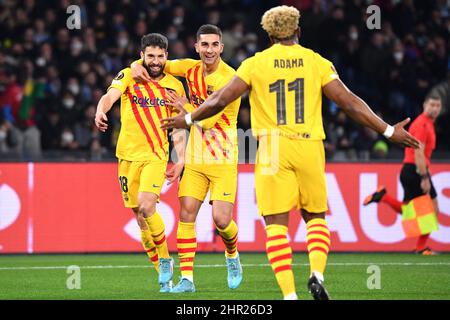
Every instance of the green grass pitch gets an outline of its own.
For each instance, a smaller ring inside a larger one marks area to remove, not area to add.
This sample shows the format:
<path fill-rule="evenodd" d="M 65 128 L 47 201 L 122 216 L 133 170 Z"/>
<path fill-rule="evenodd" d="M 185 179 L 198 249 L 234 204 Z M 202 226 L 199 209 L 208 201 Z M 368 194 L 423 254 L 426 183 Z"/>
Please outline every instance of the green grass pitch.
<path fill-rule="evenodd" d="M 0 299 L 128 299 L 175 300 L 189 300 L 193 299 L 212 300 L 276 300 L 282 297 L 264 253 L 241 253 L 241 260 L 244 271 L 244 280 L 237 290 L 229 290 L 226 283 L 226 268 L 223 254 L 208 254 L 198 253 L 195 261 L 194 278 L 197 292 L 193 294 L 179 294 L 159 293 L 156 273 L 145 254 L 130 254 L 46 255 L 0 255 Z M 435 256 L 422 256 L 410 254 L 383 253 L 379 254 L 345 253 L 333 253 L 329 256 L 326 274 L 326 286 L 333 299 L 340 300 L 446 299 L 450 299 L 450 254 L 443 254 Z M 296 253 L 293 259 L 297 292 L 301 300 L 312 300 L 306 289 L 309 268 L 306 253 Z M 68 278 L 74 275 L 66 271 L 69 265 L 80 266 L 80 289 L 67 289 Z M 380 273 L 380 289 L 368 289 L 368 282 L 373 283 L 374 269 L 371 265 L 378 266 Z M 175 262 L 174 281 L 178 280 L 179 273 L 178 260 L 175 253 Z"/>

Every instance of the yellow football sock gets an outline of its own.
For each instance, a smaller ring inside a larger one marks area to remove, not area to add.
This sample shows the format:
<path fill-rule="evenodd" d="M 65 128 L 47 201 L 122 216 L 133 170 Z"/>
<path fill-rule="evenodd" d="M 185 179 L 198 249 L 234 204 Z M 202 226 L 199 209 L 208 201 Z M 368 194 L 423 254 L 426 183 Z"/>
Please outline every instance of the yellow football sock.
<path fill-rule="evenodd" d="M 271 224 L 266 227 L 267 238 L 266 243 L 266 250 L 269 261 L 275 274 L 276 279 L 284 297 L 295 294 L 295 288 L 294 277 L 292 269 L 292 249 L 288 241 L 287 236 L 288 227 L 281 225 Z"/>
<path fill-rule="evenodd" d="M 330 233 L 328 229 L 327 222 L 323 219 L 317 218 L 311 220 L 306 224 L 307 234 L 307 247 L 309 255 L 310 267 L 311 275 L 313 271 L 317 271 L 321 274 L 323 274 L 325 270 L 329 248 L 331 243 L 330 238 Z"/>
<path fill-rule="evenodd" d="M 180 264 L 180 269 L 182 277 L 193 281 L 193 273 L 194 259 L 196 251 L 197 245 L 195 223 L 186 223 L 181 221 L 178 223 L 177 236 L 177 245 L 178 253 Z"/>
<path fill-rule="evenodd" d="M 216 226 L 217 230 L 218 230 L 221 237 L 226 248 L 225 254 L 227 258 L 235 258 L 237 254 L 238 227 L 234 221 L 235 220 L 231 220 L 231 221 L 226 228 L 222 229 L 221 229 Z"/>
<path fill-rule="evenodd" d="M 165 235 L 165 225 L 163 219 L 159 214 L 160 213 L 156 212 L 149 217 L 145 218 L 145 221 L 151 232 L 152 237 L 157 249 L 159 258 L 170 258 L 169 254 L 168 247 Z"/>
<path fill-rule="evenodd" d="M 147 229 L 148 230 L 141 230 L 141 241 L 144 248 L 150 260 L 154 266 L 157 272 L 159 272 L 158 253 L 151 234 L 151 231 Z"/>

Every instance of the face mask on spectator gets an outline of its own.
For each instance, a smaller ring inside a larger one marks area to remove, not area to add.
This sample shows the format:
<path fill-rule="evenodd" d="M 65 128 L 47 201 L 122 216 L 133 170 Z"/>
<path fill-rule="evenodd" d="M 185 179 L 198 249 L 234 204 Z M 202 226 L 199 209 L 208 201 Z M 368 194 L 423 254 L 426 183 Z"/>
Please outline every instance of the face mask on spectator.
<path fill-rule="evenodd" d="M 236 60 L 239 62 L 241 62 L 247 58 L 247 55 L 244 53 L 238 53 L 236 56 Z"/>
<path fill-rule="evenodd" d="M 124 48 L 128 46 L 128 38 L 124 37 L 118 39 L 118 44 L 120 48 Z"/>
<path fill-rule="evenodd" d="M 7 135 L 6 131 L 2 130 L 0 130 L 0 141 L 4 141 L 5 140 Z"/>
<path fill-rule="evenodd" d="M 350 32 L 349 35 L 350 39 L 353 40 L 357 40 L 358 38 L 358 32 Z"/>
<path fill-rule="evenodd" d="M 67 99 L 63 99 L 62 104 L 63 102 L 64 107 L 68 109 L 72 109 L 75 103 L 76 102 L 72 99 L 68 98 L 69 99 L 65 98 Z"/>
<path fill-rule="evenodd" d="M 74 141 L 74 137 L 72 133 L 73 132 L 67 131 L 65 131 L 62 135 L 61 140 L 62 138 L 62 143 L 64 144 L 68 144 L 73 142 Z"/>
<path fill-rule="evenodd" d="M 76 84 L 72 84 L 68 85 L 67 89 L 74 95 L 78 95 L 78 94 L 80 91 L 80 89 L 78 85 Z"/>
<path fill-rule="evenodd" d="M 36 59 L 36 65 L 39 67 L 44 67 L 46 65 L 46 61 L 45 58 L 41 57 L 40 57 Z"/>
<path fill-rule="evenodd" d="M 257 48 L 257 47 L 256 43 L 251 42 L 249 43 L 248 43 L 246 47 L 249 52 L 256 52 Z"/>
<path fill-rule="evenodd" d="M 71 46 L 71 50 L 74 51 L 79 51 L 83 48 L 83 44 L 81 42 L 75 41 L 76 42 L 72 42 Z"/>
<path fill-rule="evenodd" d="M 404 56 L 403 52 L 399 51 L 398 52 L 394 52 L 393 57 L 394 55 L 394 59 L 398 62 L 402 62 Z"/>

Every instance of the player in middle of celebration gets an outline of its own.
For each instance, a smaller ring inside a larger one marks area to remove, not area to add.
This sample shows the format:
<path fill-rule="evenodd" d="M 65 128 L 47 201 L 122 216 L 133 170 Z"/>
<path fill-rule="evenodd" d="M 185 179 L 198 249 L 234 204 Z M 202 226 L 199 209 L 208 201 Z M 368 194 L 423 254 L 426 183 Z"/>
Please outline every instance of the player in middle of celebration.
<path fill-rule="evenodd" d="M 243 61 L 232 80 L 223 88 L 210 96 L 201 106 L 190 114 L 180 108 L 181 114 L 164 120 L 164 128 L 185 128 L 225 110 L 230 103 L 250 89 L 251 123 L 253 132 L 259 141 L 255 169 L 256 198 L 259 212 L 264 218 L 266 225 L 266 252 L 284 299 L 289 300 L 297 299 L 292 266 L 292 249 L 287 236 L 290 210 L 294 208 L 300 209 L 307 228 L 307 246 L 310 265 L 309 291 L 317 301 L 331 299 L 324 286 L 324 272 L 330 247 L 330 234 L 325 218 L 327 207 L 327 197 L 323 140 L 325 136 L 322 121 L 322 92 L 335 102 L 355 121 L 385 135 L 393 142 L 417 148 L 420 143 L 402 128 L 409 120 L 405 120 L 392 127 L 375 115 L 367 104 L 345 87 L 339 78 L 331 62 L 313 51 L 298 44 L 300 12 L 294 7 L 280 6 L 269 10 L 263 15 L 261 23 L 273 43 L 271 47 Z"/>
<path fill-rule="evenodd" d="M 168 42 L 167 38 L 159 34 L 149 34 L 142 37 L 141 42 L 141 54 L 145 67 L 150 74 L 149 81 L 139 84 L 133 81 L 130 68 L 123 69 L 114 79 L 106 94 L 102 96 L 98 104 L 95 124 L 103 133 L 108 127 L 106 114 L 117 100 L 121 97 L 121 127 L 117 145 L 116 155 L 119 160 L 119 180 L 125 207 L 131 208 L 136 216 L 141 232 L 142 242 L 152 261 L 156 262 L 159 256 L 159 276 L 160 292 L 170 292 L 173 272 L 173 260 L 169 254 L 165 233 L 165 225 L 163 220 L 156 209 L 165 176 L 171 182 L 178 178 L 184 165 L 184 154 L 185 134 L 183 129 L 173 133 L 174 146 L 177 152 L 178 163 L 166 172 L 169 155 L 169 144 L 167 131 L 160 128 L 161 119 L 173 113 L 174 109 L 167 105 L 167 92 L 174 91 L 179 95 L 184 96 L 184 89 L 181 82 L 174 77 L 163 72 L 168 53 L 167 52 Z"/>
<path fill-rule="evenodd" d="M 180 199 L 181 208 L 177 234 L 177 247 L 180 260 L 181 280 L 171 291 L 175 293 L 184 292 L 195 292 L 193 277 L 194 259 L 197 245 L 195 223 L 200 208 L 209 189 L 212 208 L 213 220 L 226 248 L 225 253 L 228 273 L 227 280 L 229 288 L 234 289 L 238 287 L 242 280 L 242 269 L 237 248 L 238 227 L 233 218 L 233 211 L 237 185 L 237 170 L 238 150 L 236 124 L 241 97 L 237 97 L 234 101 L 230 101 L 227 108 L 215 116 L 196 125 L 191 129 L 186 155 L 186 162 L 184 172 L 180 182 L 178 195 Z M 201 60 L 186 59 L 167 61 L 165 71 L 173 75 L 185 77 L 189 86 L 191 105 L 185 103 L 185 107 L 192 111 L 205 101 L 209 95 L 225 86 L 235 74 L 235 70 L 222 61 L 220 56 L 223 50 L 222 33 L 218 27 L 213 25 L 202 25 L 197 32 L 197 41 L 194 47 L 200 56 Z M 132 63 L 133 77 L 140 81 L 148 81 L 148 75 L 138 60 Z M 174 95 L 172 99 L 179 98 Z M 182 100 L 177 100 L 183 105 Z"/>

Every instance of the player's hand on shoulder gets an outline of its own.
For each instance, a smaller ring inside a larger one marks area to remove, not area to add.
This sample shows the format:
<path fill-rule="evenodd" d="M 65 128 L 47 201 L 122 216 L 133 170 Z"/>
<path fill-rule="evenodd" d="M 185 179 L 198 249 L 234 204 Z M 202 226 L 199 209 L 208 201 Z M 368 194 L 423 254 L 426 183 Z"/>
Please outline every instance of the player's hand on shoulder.
<path fill-rule="evenodd" d="M 107 130 L 108 126 L 107 121 L 109 120 L 104 112 L 97 112 L 95 116 L 95 124 L 98 129 L 102 132 L 104 132 Z"/>
<path fill-rule="evenodd" d="M 393 135 L 388 139 L 393 142 L 401 145 L 405 147 L 410 147 L 416 149 L 420 147 L 420 141 L 418 140 L 407 131 L 403 127 L 410 122 L 410 118 L 406 118 L 406 119 L 394 125 L 394 131 Z"/>
<path fill-rule="evenodd" d="M 137 62 L 133 62 L 131 65 L 131 74 L 134 81 L 141 83 L 151 81 L 150 77 L 147 71 L 142 64 L 141 64 Z"/>

